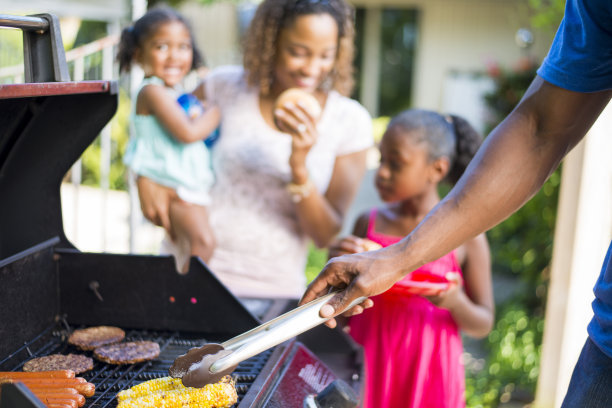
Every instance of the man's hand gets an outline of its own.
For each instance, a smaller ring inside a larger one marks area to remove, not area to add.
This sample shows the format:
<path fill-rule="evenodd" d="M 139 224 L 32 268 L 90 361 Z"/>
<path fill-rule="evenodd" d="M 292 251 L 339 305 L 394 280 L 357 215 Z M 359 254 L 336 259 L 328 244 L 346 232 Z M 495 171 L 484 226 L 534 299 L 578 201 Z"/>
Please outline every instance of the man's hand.
<path fill-rule="evenodd" d="M 384 292 L 404 275 L 393 266 L 394 250 L 389 247 L 375 252 L 366 252 L 332 258 L 308 287 L 299 304 L 304 304 L 327 293 L 331 290 L 341 290 L 327 304 L 322 307 L 320 313 L 321 317 L 327 317 L 331 318 L 325 324 L 332 328 L 336 326 L 334 316 L 344 310 L 351 302 L 359 297 L 369 297 Z M 373 304 L 372 299 L 367 299 L 363 303 L 343 312 L 344 317 L 362 313 L 365 308 L 370 308 Z"/>

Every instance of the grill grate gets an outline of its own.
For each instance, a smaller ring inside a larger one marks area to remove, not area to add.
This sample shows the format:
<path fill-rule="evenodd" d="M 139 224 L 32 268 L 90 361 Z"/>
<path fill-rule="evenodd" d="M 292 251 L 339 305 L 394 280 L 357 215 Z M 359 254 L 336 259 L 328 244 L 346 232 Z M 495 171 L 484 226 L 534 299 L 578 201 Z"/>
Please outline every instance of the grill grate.
<path fill-rule="evenodd" d="M 139 330 L 126 330 L 126 337 L 124 341 L 150 340 L 157 342 L 160 346 L 160 354 L 158 358 L 152 361 L 142 363 L 125 365 L 111 365 L 94 359 L 94 366 L 92 370 L 79 375 L 95 385 L 96 389 L 95 395 L 87 399 L 85 407 L 94 408 L 115 408 L 117 404 L 115 396 L 120 391 L 147 380 L 168 376 L 168 370 L 178 356 L 183 354 L 193 347 L 197 347 L 209 342 L 205 339 L 178 332 Z M 0 362 L 0 368 L 11 370 L 21 370 L 24 364 L 31 358 L 44 356 L 57 353 L 64 354 L 72 353 L 92 356 L 92 352 L 82 351 L 66 343 L 67 335 L 72 331 L 66 322 L 62 320 L 62 326 L 56 325 L 47 329 Z M 271 355 L 273 350 L 267 350 L 239 364 L 231 376 L 235 379 L 238 398 L 238 406 Z"/>

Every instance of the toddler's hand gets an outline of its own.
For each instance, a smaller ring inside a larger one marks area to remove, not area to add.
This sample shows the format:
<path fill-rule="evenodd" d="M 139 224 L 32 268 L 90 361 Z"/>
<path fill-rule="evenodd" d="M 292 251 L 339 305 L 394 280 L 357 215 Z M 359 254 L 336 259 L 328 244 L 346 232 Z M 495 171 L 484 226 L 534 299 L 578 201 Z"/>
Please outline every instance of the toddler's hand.
<path fill-rule="evenodd" d="M 425 296 L 428 300 L 438 307 L 446 309 L 451 309 L 457 303 L 462 290 L 463 282 L 460 274 L 455 272 L 448 272 L 445 276 L 450 283 L 449 288 L 441 292 L 437 295 L 431 296 Z"/>

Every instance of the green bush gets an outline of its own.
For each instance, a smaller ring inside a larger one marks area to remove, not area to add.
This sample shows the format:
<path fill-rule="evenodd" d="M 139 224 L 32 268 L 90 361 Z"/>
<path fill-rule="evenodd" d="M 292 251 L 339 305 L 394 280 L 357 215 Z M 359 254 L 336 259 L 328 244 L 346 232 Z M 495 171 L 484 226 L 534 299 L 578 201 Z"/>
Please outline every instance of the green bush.
<path fill-rule="evenodd" d="M 306 274 L 307 282 L 309 283 L 315 278 L 325 265 L 327 261 L 327 249 L 321 249 L 317 248 L 314 244 L 310 243 L 306 269 L 305 274 Z"/>

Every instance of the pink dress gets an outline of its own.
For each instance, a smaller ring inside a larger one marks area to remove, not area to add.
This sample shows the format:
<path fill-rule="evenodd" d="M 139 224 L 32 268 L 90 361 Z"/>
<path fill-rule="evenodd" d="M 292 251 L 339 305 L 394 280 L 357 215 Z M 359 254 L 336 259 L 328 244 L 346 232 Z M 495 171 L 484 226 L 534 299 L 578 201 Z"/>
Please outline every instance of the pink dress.
<path fill-rule="evenodd" d="M 462 359 L 463 345 L 458 328 L 449 311 L 437 307 L 422 296 L 406 294 L 398 288 L 400 281 L 386 292 L 373 298 L 375 306 L 352 318 L 349 322 L 351 336 L 364 347 L 365 361 L 365 392 L 362 408 L 456 408 L 465 406 L 464 392 L 465 384 Z M 417 269 L 443 276 L 450 271 L 462 273 L 454 251 Z M 380 234 L 375 231 L 376 208 L 370 214 L 367 238 L 384 246 L 391 245 L 403 238 Z"/>

